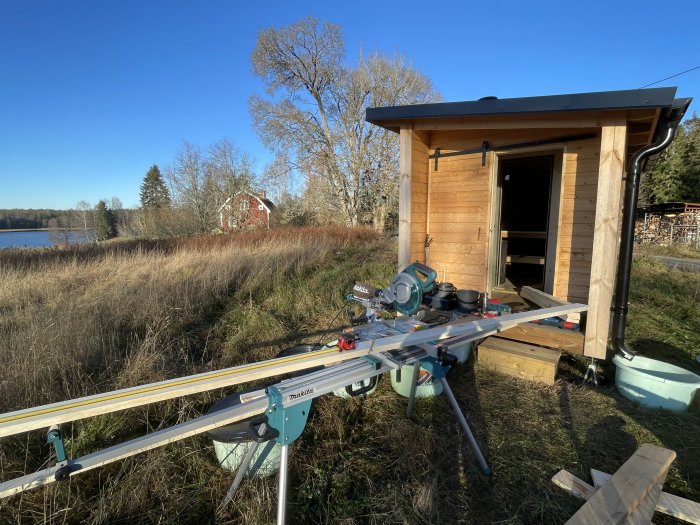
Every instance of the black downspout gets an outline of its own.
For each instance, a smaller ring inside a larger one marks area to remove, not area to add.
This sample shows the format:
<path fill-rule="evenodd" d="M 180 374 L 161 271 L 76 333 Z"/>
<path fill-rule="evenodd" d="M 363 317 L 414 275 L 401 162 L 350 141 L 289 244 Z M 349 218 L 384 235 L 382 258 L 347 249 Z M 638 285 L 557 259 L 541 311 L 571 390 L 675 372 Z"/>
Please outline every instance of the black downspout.
<path fill-rule="evenodd" d="M 657 142 L 641 149 L 632 156 L 629 164 L 625 192 L 622 223 L 622 231 L 615 290 L 614 303 L 612 309 L 613 314 L 612 327 L 612 346 L 614 351 L 618 352 L 627 359 L 632 360 L 635 354 L 625 346 L 624 342 L 626 322 L 628 307 L 629 289 L 634 237 L 635 217 L 638 200 L 640 178 L 643 161 L 648 157 L 663 150 L 672 142 L 680 119 L 667 123 Z"/>

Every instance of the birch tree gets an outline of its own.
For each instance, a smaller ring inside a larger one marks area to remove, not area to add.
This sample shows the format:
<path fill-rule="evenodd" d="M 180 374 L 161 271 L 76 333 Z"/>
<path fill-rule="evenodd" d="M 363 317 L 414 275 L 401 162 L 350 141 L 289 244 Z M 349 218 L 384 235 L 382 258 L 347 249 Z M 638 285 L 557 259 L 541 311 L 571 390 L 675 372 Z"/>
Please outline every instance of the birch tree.
<path fill-rule="evenodd" d="M 364 119 L 366 108 L 377 105 L 412 104 L 439 100 L 429 79 L 396 56 L 390 59 L 377 54 L 359 60 L 356 67 L 343 67 L 344 44 L 340 26 L 312 18 L 305 18 L 287 27 L 266 29 L 260 32 L 252 56 L 253 70 L 264 82 L 268 98 L 257 95 L 251 97 L 250 107 L 257 130 L 265 144 L 279 154 L 286 153 L 294 167 L 314 182 L 323 181 L 331 198 L 327 205 L 334 206 L 346 225 L 354 226 L 362 222 L 372 222 L 378 227 L 383 226 L 383 218 L 396 200 L 396 181 L 398 173 L 398 138 L 387 131 L 367 124 Z"/>

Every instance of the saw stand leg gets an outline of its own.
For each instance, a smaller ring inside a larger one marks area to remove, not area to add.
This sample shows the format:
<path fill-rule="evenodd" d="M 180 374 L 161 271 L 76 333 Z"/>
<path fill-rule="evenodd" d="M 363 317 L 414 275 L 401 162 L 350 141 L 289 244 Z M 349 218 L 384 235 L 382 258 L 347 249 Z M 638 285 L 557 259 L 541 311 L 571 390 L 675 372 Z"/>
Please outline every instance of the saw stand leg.
<path fill-rule="evenodd" d="M 595 358 L 591 358 L 591 362 L 589 363 L 585 374 L 583 380 L 583 385 L 590 381 L 592 381 L 596 388 L 599 386 L 599 381 L 597 371 L 597 366 Z"/>
<path fill-rule="evenodd" d="M 279 477 L 278 494 L 277 525 L 284 525 L 286 521 L 287 482 L 288 478 L 288 461 L 289 445 L 281 446 L 280 457 Z"/>
<path fill-rule="evenodd" d="M 477 443 L 463 414 L 445 377 L 440 378 L 444 391 L 448 398 L 450 404 L 463 430 L 467 437 L 473 452 L 485 476 L 491 475 L 491 470 L 486 461 Z"/>
<path fill-rule="evenodd" d="M 256 442 L 254 441 L 249 444 L 249 447 L 243 460 L 239 466 L 234 479 L 224 499 L 218 509 L 219 512 L 232 500 L 246 473 L 253 459 L 261 444 L 261 442 Z M 257 433 L 262 438 L 268 431 L 268 427 L 266 423 L 262 423 Z"/>
<path fill-rule="evenodd" d="M 462 412 L 452 391 L 445 377 L 451 366 L 443 366 L 436 358 L 429 357 L 420 361 L 421 365 L 436 379 L 440 379 L 444 391 L 455 414 L 463 430 L 467 437 L 474 455 L 478 462 L 484 475 L 491 476 L 492 472 L 485 459 Z M 452 360 L 456 361 L 454 356 Z"/>

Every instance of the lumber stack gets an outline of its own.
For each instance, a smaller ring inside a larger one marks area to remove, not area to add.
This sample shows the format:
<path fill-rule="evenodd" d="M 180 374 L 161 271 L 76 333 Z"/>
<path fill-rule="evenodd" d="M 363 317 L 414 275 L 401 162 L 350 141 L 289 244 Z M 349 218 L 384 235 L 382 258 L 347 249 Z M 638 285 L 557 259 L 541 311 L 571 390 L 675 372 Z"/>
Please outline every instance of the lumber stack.
<path fill-rule="evenodd" d="M 566 352 L 575 355 L 583 355 L 585 338 L 582 333 L 554 327 L 527 323 L 500 332 L 495 337 L 537 345 Z"/>
<path fill-rule="evenodd" d="M 478 365 L 486 368 L 524 379 L 536 381 L 549 385 L 554 384 L 556 378 L 559 360 L 561 353 L 560 351 L 496 337 L 488 337 L 478 346 Z"/>
<path fill-rule="evenodd" d="M 649 444 L 643 444 L 635 453 L 613 476 L 591 468 L 594 487 L 563 469 L 551 478 L 554 484 L 586 502 L 567 523 L 572 525 L 607 524 L 650 524 L 655 511 L 666 514 L 687 522 L 700 525 L 700 504 L 661 491 L 672 461 L 676 458 L 676 452 Z"/>

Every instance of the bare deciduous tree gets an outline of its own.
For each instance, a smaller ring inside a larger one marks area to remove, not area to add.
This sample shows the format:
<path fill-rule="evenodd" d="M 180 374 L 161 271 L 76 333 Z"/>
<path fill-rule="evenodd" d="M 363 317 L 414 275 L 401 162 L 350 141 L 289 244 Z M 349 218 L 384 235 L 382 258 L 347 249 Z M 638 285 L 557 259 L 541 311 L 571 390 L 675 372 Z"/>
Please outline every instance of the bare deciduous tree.
<path fill-rule="evenodd" d="M 285 28 L 270 28 L 260 32 L 252 58 L 254 72 L 263 79 L 269 98 L 251 96 L 250 107 L 257 129 L 265 143 L 278 153 L 289 153 L 290 163 L 314 182 L 324 181 L 332 198 L 326 203 L 337 207 L 347 225 L 356 225 L 361 222 L 372 222 L 378 227 L 383 227 L 386 216 L 397 200 L 396 192 L 398 140 L 387 131 L 367 124 L 364 119 L 366 108 L 372 106 L 431 102 L 439 99 L 429 79 L 396 56 L 390 60 L 376 53 L 360 60 L 355 68 L 342 67 L 341 61 L 344 50 L 342 33 L 339 26 L 312 18 L 306 18 Z"/>
<path fill-rule="evenodd" d="M 293 189 L 294 169 L 289 159 L 285 153 L 281 153 L 269 164 L 264 169 L 260 179 L 260 184 L 268 193 L 272 201 L 276 203 L 280 202 L 288 195 L 292 193 Z"/>
<path fill-rule="evenodd" d="M 173 165 L 165 170 L 166 176 L 176 208 L 187 213 L 191 219 L 194 231 L 203 232 L 210 231 L 218 225 L 217 211 L 226 199 L 242 190 L 250 191 L 255 182 L 254 163 L 248 155 L 240 152 L 228 139 L 211 144 L 204 152 L 199 146 L 185 141 L 177 153 Z M 176 214 L 182 222 L 183 212 Z"/>

